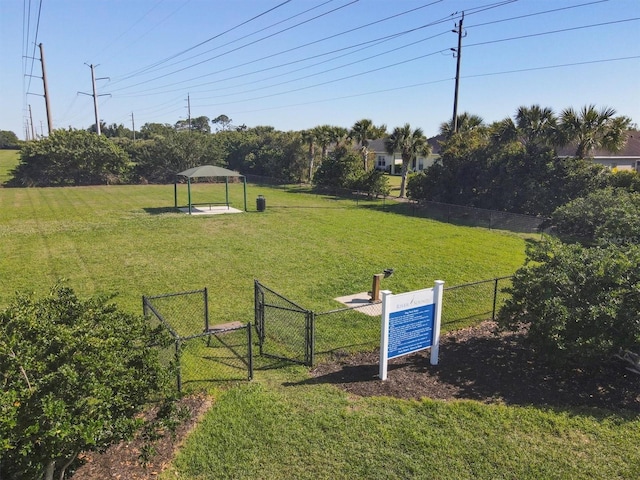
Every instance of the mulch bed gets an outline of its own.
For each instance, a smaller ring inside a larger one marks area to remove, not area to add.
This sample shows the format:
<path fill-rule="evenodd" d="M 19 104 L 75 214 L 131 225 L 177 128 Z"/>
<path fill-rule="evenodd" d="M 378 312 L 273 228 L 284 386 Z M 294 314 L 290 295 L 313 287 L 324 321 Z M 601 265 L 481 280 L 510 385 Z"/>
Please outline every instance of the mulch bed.
<path fill-rule="evenodd" d="M 526 345 L 521 334 L 499 332 L 493 322 L 485 322 L 477 326 L 444 334 L 441 338 L 439 365 L 430 366 L 430 355 L 427 350 L 389 361 L 387 381 L 378 379 L 378 351 L 347 356 L 336 354 L 332 360 L 319 365 L 311 371 L 313 377 L 304 383 L 331 383 L 357 396 L 388 396 L 406 399 L 430 398 L 443 400 L 470 399 L 482 402 L 557 408 L 578 407 L 597 407 L 640 414 L 640 376 L 626 370 L 622 362 L 612 362 L 594 369 L 580 368 L 557 369 L 539 360 Z M 174 437 L 168 435 L 156 444 L 157 454 L 145 469 L 139 462 L 140 442 L 132 441 L 113 446 L 102 454 L 88 454 L 84 456 L 85 464 L 74 473 L 73 480 L 125 479 L 140 480 L 154 479 L 170 462 L 179 446 L 211 404 L 211 400 L 203 396 L 183 398 L 182 403 L 192 414 L 190 419 L 180 426 Z"/>
<path fill-rule="evenodd" d="M 179 404 L 190 412 L 190 417 L 178 427 L 174 434 L 168 434 L 154 444 L 156 453 L 145 468 L 139 460 L 142 443 L 138 438 L 112 446 L 103 453 L 90 452 L 82 455 L 81 459 L 85 463 L 77 469 L 71 478 L 75 480 L 95 480 L 110 479 L 133 480 L 145 480 L 156 479 L 160 472 L 164 470 L 173 458 L 177 450 L 187 436 L 210 407 L 212 403 L 210 398 L 202 396 L 193 396 L 180 399 Z"/>
<path fill-rule="evenodd" d="M 525 344 L 522 334 L 499 332 L 494 322 L 485 322 L 477 326 L 444 334 L 441 338 L 439 361 L 437 366 L 431 366 L 429 350 L 390 360 L 387 381 L 378 379 L 379 352 L 374 352 L 342 357 L 335 355 L 333 360 L 318 366 L 312 371 L 313 378 L 310 383 L 332 383 L 353 394 L 361 396 L 389 396 L 407 399 L 431 398 L 444 400 L 470 399 L 488 403 L 558 407 L 593 407 L 640 412 L 640 376 L 626 370 L 622 361 L 593 368 L 555 368 L 538 359 Z"/>

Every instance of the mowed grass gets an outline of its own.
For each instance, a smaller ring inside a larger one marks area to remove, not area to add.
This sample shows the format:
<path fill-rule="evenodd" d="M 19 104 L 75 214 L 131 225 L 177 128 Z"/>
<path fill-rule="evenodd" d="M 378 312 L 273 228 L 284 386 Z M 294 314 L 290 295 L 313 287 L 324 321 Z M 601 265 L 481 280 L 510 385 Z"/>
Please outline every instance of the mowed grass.
<path fill-rule="evenodd" d="M 396 273 L 382 284 L 396 293 L 431 286 L 435 278 L 454 285 L 513 273 L 523 263 L 525 239 L 508 233 L 452 225 L 386 212 L 383 202 L 354 201 L 314 195 L 299 188 L 272 188 L 248 185 L 248 213 L 192 218 L 173 211 L 173 186 L 163 186 L 111 186 L 84 188 L 0 189 L 0 308 L 8 304 L 16 290 L 43 293 L 61 277 L 82 295 L 118 292 L 115 302 L 130 312 L 141 313 L 141 296 L 208 288 L 212 323 L 253 321 L 253 278 L 308 308 L 320 311 L 340 306 L 332 298 L 370 289 L 371 275 L 392 267 Z M 244 383 L 241 375 L 228 375 L 233 384 L 206 384 L 215 400 L 212 408 L 186 442 L 164 478 L 192 479 L 357 478 L 640 478 L 640 419 L 624 412 L 487 405 L 474 402 L 413 401 L 353 397 L 328 384 L 313 384 L 303 366 L 257 369 L 254 382 Z M 194 202 L 223 201 L 224 185 L 193 185 Z M 183 365 L 185 376 L 195 383 L 210 379 L 190 350 Z M 243 207 L 242 186 L 230 185 L 232 206 Z M 266 212 L 255 211 L 255 196 L 266 196 Z M 185 203 L 186 187 L 180 186 L 180 204 Z M 198 343 L 186 347 L 192 350 L 203 347 Z"/>
<path fill-rule="evenodd" d="M 290 369 L 269 381 L 257 381 L 222 392 L 216 399 L 212 408 L 182 448 L 169 471 L 161 476 L 165 479 L 197 480 L 222 478 L 245 479 L 427 479 L 548 479 L 639 478 L 640 472 L 640 421 L 636 418 L 593 411 L 563 411 L 543 408 L 488 405 L 470 401 L 407 401 L 388 398 L 365 398 L 351 397 L 329 385 L 307 385 L 305 371 Z"/>
<path fill-rule="evenodd" d="M 0 185 L 1 185 L 11 178 L 10 171 L 18 165 L 19 161 L 19 156 L 20 152 L 17 150 L 8 150 L 0 149 Z"/>
<path fill-rule="evenodd" d="M 450 285 L 511 274 L 524 260 L 524 240 L 516 235 L 454 226 L 424 219 L 386 213 L 380 201 L 357 202 L 309 194 L 296 189 L 278 189 L 248 185 L 248 212 L 233 215 L 193 216 L 175 212 L 173 185 L 14 189 L 0 189 L 0 305 L 6 305 L 15 291 L 45 292 L 57 280 L 64 279 L 81 294 L 117 293 L 116 302 L 129 311 L 141 313 L 141 296 L 185 291 L 208 287 L 212 319 L 218 323 L 253 320 L 253 279 L 257 280 L 310 309 L 321 311 L 341 306 L 333 298 L 370 289 L 372 275 L 393 267 L 396 273 L 384 281 L 383 288 L 398 292 L 431 286 L 437 278 Z M 193 185 L 193 202 L 224 201 L 224 185 Z M 243 208 L 243 185 L 229 186 L 231 205 Z M 257 213 L 254 200 L 259 193 L 266 197 L 266 211 Z M 179 186 L 179 204 L 186 203 L 186 185 Z"/>

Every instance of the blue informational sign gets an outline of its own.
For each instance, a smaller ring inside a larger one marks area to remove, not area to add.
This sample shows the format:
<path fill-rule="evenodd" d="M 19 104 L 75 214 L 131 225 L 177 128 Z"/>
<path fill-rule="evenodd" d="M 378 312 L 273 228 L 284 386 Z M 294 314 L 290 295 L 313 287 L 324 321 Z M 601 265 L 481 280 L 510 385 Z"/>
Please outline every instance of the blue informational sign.
<path fill-rule="evenodd" d="M 440 330 L 444 281 L 436 280 L 434 288 L 425 289 L 394 295 L 389 291 L 383 291 L 381 325 L 380 356 L 379 378 L 386 381 L 388 370 L 388 360 L 429 348 L 431 349 L 430 364 L 438 365 Z"/>
<path fill-rule="evenodd" d="M 435 304 L 430 304 L 395 312 L 389 314 L 388 344 L 388 349 L 387 358 L 391 359 L 431 347 L 433 338 Z"/>

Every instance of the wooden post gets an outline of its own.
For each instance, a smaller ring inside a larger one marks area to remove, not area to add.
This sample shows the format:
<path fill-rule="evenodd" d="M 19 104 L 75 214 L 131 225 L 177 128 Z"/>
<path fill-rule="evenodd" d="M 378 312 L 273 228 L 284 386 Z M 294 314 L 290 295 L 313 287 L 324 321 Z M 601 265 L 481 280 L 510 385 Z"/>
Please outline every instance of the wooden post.
<path fill-rule="evenodd" d="M 384 276 L 384 274 L 375 274 L 374 273 L 373 278 L 370 302 L 380 301 L 380 292 L 381 280 Z"/>

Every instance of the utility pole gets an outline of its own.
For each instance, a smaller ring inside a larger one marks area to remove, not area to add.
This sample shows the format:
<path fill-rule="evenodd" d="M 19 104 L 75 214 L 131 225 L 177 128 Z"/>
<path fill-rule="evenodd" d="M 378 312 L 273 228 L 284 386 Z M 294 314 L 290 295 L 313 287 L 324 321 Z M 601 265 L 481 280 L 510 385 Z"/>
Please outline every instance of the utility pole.
<path fill-rule="evenodd" d="M 93 97 L 94 104 L 94 108 L 96 127 L 97 134 L 100 136 L 101 134 L 101 130 L 98 109 L 98 101 L 97 103 L 98 96 L 104 96 L 97 94 L 96 85 L 96 80 L 108 79 L 110 77 L 102 77 L 96 79 L 95 74 L 95 68 L 97 65 L 94 66 L 93 64 L 90 65 L 85 63 L 85 65 L 89 66 L 91 70 L 93 94 L 89 94 L 84 92 L 77 92 L 80 94 L 88 95 Z M 110 95 L 109 93 L 104 95 Z"/>
<path fill-rule="evenodd" d="M 461 57 L 462 43 L 463 34 L 463 30 L 464 10 L 461 16 L 460 22 L 456 25 L 456 29 L 451 31 L 458 34 L 458 44 L 457 49 L 451 49 L 454 53 L 457 59 L 455 83 L 454 102 L 452 124 L 452 129 L 453 133 L 458 133 L 458 120 L 457 116 L 458 106 L 458 99 Z"/>
<path fill-rule="evenodd" d="M 44 94 L 46 110 L 48 127 L 48 132 L 49 136 L 52 132 L 53 128 L 52 118 L 49 99 L 47 78 L 45 65 L 43 44 L 41 42 L 39 45 L 40 53 L 41 57 L 40 58 L 41 62 L 42 76 L 44 90 Z"/>
<path fill-rule="evenodd" d="M 135 141 L 135 125 L 134 118 L 134 114 L 132 111 L 131 116 L 132 127 L 133 135 L 133 141 Z"/>
<path fill-rule="evenodd" d="M 31 131 L 32 139 L 36 139 L 34 127 L 33 122 L 31 105 L 30 104 L 28 105 L 29 109 L 29 120 Z"/>
<path fill-rule="evenodd" d="M 187 103 L 189 104 L 187 105 L 188 111 L 188 127 L 190 133 L 191 131 L 191 119 L 190 100 L 190 96 L 188 93 Z"/>

